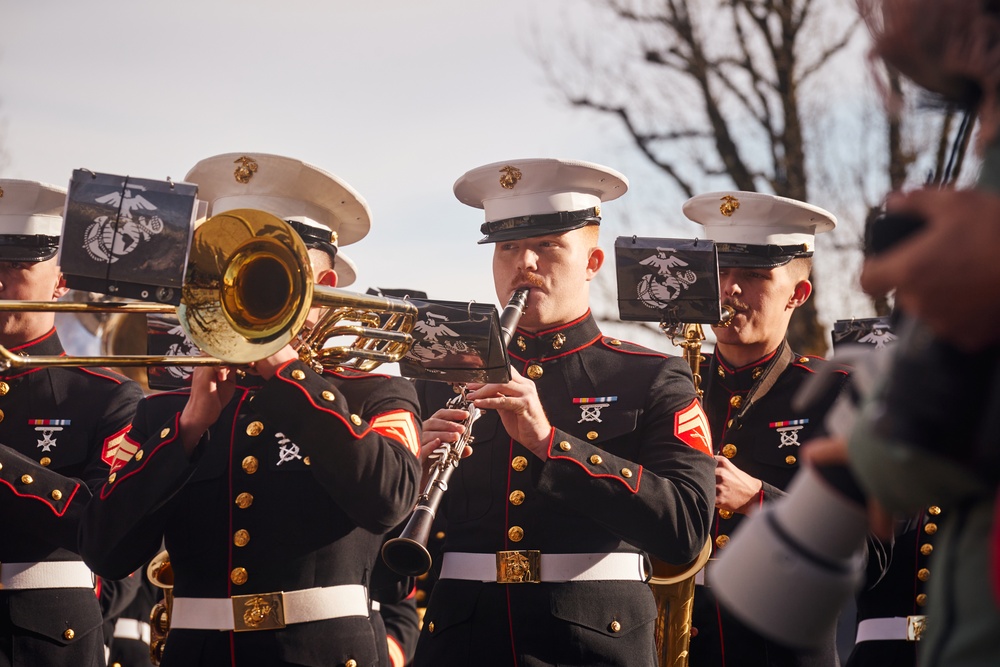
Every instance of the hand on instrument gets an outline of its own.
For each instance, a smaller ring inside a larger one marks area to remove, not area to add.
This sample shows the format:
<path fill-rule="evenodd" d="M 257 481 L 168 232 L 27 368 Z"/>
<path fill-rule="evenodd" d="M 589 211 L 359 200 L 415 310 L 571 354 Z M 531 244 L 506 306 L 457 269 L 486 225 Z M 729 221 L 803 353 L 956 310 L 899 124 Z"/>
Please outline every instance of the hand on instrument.
<path fill-rule="evenodd" d="M 752 508 L 757 506 L 756 499 L 762 488 L 762 481 L 751 476 L 737 467 L 727 458 L 723 456 L 715 456 L 717 464 L 716 471 L 716 508 L 743 514 L 747 514 Z"/>
<path fill-rule="evenodd" d="M 180 437 L 186 452 L 191 453 L 203 435 L 217 420 L 235 392 L 235 370 L 226 366 L 217 367 L 196 367 L 191 378 L 191 393 L 179 419 Z"/>
<path fill-rule="evenodd" d="M 467 384 L 469 391 L 467 396 L 479 409 L 492 409 L 497 411 L 507 432 L 518 442 L 526 447 L 542 460 L 547 460 L 552 428 L 539 399 L 535 383 L 512 369 L 512 380 L 504 384 Z"/>
<path fill-rule="evenodd" d="M 449 445 L 458 441 L 466 429 L 463 423 L 469 416 L 469 412 L 461 409 L 441 408 L 429 418 L 422 422 L 420 459 L 423 471 L 423 480 L 421 484 L 421 489 L 425 485 L 431 463 L 447 452 Z M 462 453 L 462 459 L 472 454 L 472 447 L 467 444 Z"/>

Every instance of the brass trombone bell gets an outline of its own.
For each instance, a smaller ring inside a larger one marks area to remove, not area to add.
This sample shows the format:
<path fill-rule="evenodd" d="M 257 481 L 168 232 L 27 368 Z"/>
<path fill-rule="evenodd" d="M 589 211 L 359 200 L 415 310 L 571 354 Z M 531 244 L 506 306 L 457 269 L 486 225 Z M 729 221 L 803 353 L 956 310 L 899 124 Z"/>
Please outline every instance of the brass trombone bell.
<path fill-rule="evenodd" d="M 170 356 L 22 357 L 0 346 L 0 370 L 47 366 L 142 366 L 157 365 L 190 366 L 251 363 L 271 356 L 303 335 L 310 308 L 322 307 L 335 310 L 324 314 L 324 333 L 328 335 L 354 335 L 358 337 L 351 346 L 325 347 L 326 339 L 307 339 L 314 355 L 338 364 L 350 360 L 369 360 L 377 363 L 399 361 L 414 342 L 410 334 L 417 315 L 417 307 L 408 301 L 361 294 L 315 284 L 307 248 L 295 231 L 283 219 L 255 209 L 238 209 L 211 217 L 195 230 L 177 314 L 181 327 L 198 349 L 209 356 Z M 55 312 L 174 313 L 174 306 L 143 302 L 99 303 L 0 301 L 0 312 L 46 311 Z M 358 320 L 363 326 L 333 326 L 329 321 Z M 379 326 L 380 314 L 388 317 L 385 325 Z"/>

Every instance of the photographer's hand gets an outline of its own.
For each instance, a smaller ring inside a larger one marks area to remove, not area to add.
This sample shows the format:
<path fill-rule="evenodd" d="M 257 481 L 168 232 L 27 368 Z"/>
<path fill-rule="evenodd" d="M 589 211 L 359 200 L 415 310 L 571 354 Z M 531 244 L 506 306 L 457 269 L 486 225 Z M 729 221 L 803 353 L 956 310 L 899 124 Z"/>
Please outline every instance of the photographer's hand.
<path fill-rule="evenodd" d="M 924 322 L 940 338 L 968 351 L 976 351 L 1000 341 L 1000 289 L 1000 236 L 996 231 L 1000 220 L 1000 196 L 980 190 L 947 190 L 925 189 L 906 194 L 893 195 L 887 203 L 887 212 L 917 215 L 926 221 L 923 229 L 880 254 L 865 261 L 861 277 L 862 288 L 871 295 L 881 295 L 895 289 L 897 305 L 903 312 Z"/>

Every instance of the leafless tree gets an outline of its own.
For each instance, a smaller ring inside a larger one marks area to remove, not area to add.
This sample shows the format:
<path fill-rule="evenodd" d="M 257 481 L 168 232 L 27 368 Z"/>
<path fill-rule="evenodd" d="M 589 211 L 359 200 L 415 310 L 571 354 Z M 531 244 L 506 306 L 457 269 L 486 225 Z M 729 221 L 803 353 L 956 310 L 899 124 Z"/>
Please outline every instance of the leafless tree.
<path fill-rule="evenodd" d="M 851 0 L 566 0 L 567 36 L 555 49 L 551 35 L 536 49 L 552 83 L 571 104 L 617 118 L 636 149 L 668 179 L 678 200 L 702 192 L 726 189 L 763 191 L 811 202 L 844 204 L 836 210 L 843 223 L 834 234 L 833 248 L 860 257 L 863 221 L 885 192 L 908 181 L 928 148 L 926 120 L 910 125 L 907 115 L 888 116 L 872 84 L 865 54 L 867 34 Z M 822 355 L 826 350 L 826 330 L 820 325 L 814 297 L 796 311 L 788 335 L 794 350 Z M 880 71 L 883 83 L 906 97 L 898 76 Z"/>

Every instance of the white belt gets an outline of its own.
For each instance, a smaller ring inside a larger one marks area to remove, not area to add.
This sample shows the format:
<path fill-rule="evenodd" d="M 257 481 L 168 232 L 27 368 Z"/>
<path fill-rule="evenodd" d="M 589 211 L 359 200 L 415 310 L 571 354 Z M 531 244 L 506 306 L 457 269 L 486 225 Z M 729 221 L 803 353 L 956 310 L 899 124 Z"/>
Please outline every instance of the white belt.
<path fill-rule="evenodd" d="M 237 631 L 279 629 L 287 625 L 350 616 L 369 617 L 369 602 L 366 588 L 361 585 L 342 585 L 285 592 L 252 594 L 227 598 L 174 598 L 172 606 L 170 628 L 175 629 L 233 630 Z"/>
<path fill-rule="evenodd" d="M 129 639 L 141 641 L 149 645 L 151 637 L 151 628 L 149 623 L 137 620 L 138 619 L 120 618 L 116 621 L 113 633 L 114 638 Z"/>
<path fill-rule="evenodd" d="M 925 629 L 925 615 L 914 615 L 906 617 L 878 618 L 866 619 L 859 622 L 857 630 L 856 643 L 867 641 L 888 640 L 919 641 Z"/>
<path fill-rule="evenodd" d="M 75 588 L 94 588 L 95 582 L 92 573 L 82 561 L 50 561 L 33 563 L 0 563 L 0 589 L 12 590 L 27 589 Z"/>
<path fill-rule="evenodd" d="M 546 554 L 535 551 L 507 551 L 494 553 L 445 552 L 443 558 L 440 578 L 502 583 L 586 581 L 609 580 L 645 581 L 647 577 L 644 556 L 634 553 L 604 553 Z"/>

